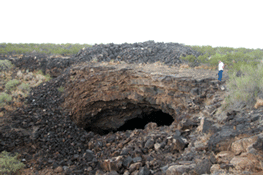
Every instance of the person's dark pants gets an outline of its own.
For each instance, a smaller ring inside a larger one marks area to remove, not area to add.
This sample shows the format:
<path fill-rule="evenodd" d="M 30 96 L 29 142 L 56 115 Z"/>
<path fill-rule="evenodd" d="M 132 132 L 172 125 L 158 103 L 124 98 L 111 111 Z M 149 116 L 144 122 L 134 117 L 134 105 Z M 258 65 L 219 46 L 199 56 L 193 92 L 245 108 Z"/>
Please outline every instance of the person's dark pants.
<path fill-rule="evenodd" d="M 223 72 L 223 70 L 220 70 L 218 73 L 218 80 L 221 81 Z"/>

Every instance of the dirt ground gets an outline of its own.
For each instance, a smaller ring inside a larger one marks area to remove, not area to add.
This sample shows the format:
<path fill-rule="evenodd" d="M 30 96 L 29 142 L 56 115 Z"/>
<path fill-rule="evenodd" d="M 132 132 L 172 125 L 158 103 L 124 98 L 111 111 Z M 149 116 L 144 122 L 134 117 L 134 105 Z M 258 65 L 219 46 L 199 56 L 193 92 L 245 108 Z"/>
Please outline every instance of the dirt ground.
<path fill-rule="evenodd" d="M 138 64 L 130 64 L 117 62 L 109 63 L 101 62 L 99 63 L 95 63 L 95 66 L 105 66 L 105 65 L 109 66 L 109 65 L 115 68 L 120 69 L 126 68 L 131 69 L 136 69 L 140 71 L 152 74 L 165 75 L 170 75 L 178 77 L 187 77 L 187 78 L 191 77 L 195 79 L 213 78 L 218 79 L 218 74 L 217 76 L 218 71 L 209 67 L 205 65 L 200 65 L 202 66 L 192 68 L 187 65 L 175 66 L 168 66 L 164 64 L 158 62 L 150 64 L 146 64 L 142 63 Z M 228 71 L 226 68 L 223 73 L 223 80 L 229 79 L 228 78 Z"/>

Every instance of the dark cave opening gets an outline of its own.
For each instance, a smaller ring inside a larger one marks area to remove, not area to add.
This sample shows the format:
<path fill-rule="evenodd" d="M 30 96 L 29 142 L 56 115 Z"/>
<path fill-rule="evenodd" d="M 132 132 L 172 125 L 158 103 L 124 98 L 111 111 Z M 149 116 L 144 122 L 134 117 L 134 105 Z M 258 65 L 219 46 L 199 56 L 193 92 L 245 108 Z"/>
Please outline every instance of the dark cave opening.
<path fill-rule="evenodd" d="M 174 120 L 172 116 L 166 113 L 164 113 L 160 110 L 156 111 L 153 111 L 149 114 L 142 114 L 141 117 L 139 117 L 126 121 L 125 124 L 118 128 L 117 131 L 122 131 L 138 129 L 144 129 L 145 125 L 146 125 L 151 122 L 152 122 L 156 123 L 158 127 L 161 126 L 167 125 L 167 126 L 171 125 Z"/>
<path fill-rule="evenodd" d="M 174 122 L 174 118 L 170 115 L 168 113 L 164 113 L 161 109 L 157 109 L 152 107 L 139 105 L 135 105 L 134 103 L 127 103 L 125 107 L 126 108 L 112 108 L 109 110 L 104 110 L 97 114 L 94 121 L 87 123 L 84 127 L 84 128 L 87 132 L 91 131 L 100 135 L 105 135 L 112 132 L 113 133 L 120 131 L 124 131 L 138 129 L 144 129 L 147 124 L 151 122 L 157 123 L 157 127 L 162 126 L 169 126 Z M 126 120 L 125 121 L 125 116 L 126 114 L 128 119 Z"/>

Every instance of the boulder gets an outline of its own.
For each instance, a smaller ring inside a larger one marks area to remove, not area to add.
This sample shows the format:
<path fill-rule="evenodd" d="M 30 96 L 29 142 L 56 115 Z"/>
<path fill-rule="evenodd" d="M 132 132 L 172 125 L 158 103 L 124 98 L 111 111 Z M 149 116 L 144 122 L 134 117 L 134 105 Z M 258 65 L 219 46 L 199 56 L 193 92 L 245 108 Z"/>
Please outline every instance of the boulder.
<path fill-rule="evenodd" d="M 87 149 L 85 153 L 84 152 L 83 156 L 88 162 L 94 160 L 92 159 L 96 157 L 95 156 L 93 152 L 94 151 L 92 151 L 88 149 Z"/>
<path fill-rule="evenodd" d="M 230 162 L 233 158 L 235 156 L 233 152 L 229 151 L 221 151 L 223 152 L 219 152 L 216 156 L 217 163 L 218 163 L 222 164 L 221 163 L 227 164 L 231 163 Z"/>
<path fill-rule="evenodd" d="M 108 172 L 113 171 L 119 171 L 122 166 L 123 157 L 121 156 L 117 156 L 119 157 L 113 157 L 112 159 L 108 159 L 101 161 L 99 161 L 99 164 L 100 166 L 103 170 L 104 171 Z"/>
<path fill-rule="evenodd" d="M 131 173 L 137 170 L 139 170 L 139 169 L 142 165 L 142 163 L 140 162 L 135 163 L 131 164 L 129 168 L 129 172 Z"/>
<path fill-rule="evenodd" d="M 204 117 L 202 117 L 200 121 L 200 124 L 197 129 L 199 129 L 197 130 L 203 133 L 207 133 L 206 134 L 210 132 L 213 132 L 213 125 L 212 127 L 213 122 L 208 120 Z"/>
<path fill-rule="evenodd" d="M 178 136 L 174 136 L 172 140 L 173 146 L 172 144 L 172 149 L 178 151 L 180 151 L 184 149 L 186 144 L 185 143 L 182 138 Z"/>
<path fill-rule="evenodd" d="M 167 169 L 165 174 L 168 175 L 183 175 L 181 174 L 186 173 L 193 172 L 193 171 L 196 166 L 196 164 L 191 164 L 189 165 L 173 165 L 171 166 Z"/>
<path fill-rule="evenodd" d="M 123 166 L 127 168 L 129 167 L 133 160 L 131 156 L 127 156 L 129 157 L 124 158 L 123 162 Z"/>
<path fill-rule="evenodd" d="M 144 146 L 144 148 L 149 149 L 154 147 L 154 140 L 150 138 L 150 139 L 147 140 Z"/>
<path fill-rule="evenodd" d="M 231 144 L 231 150 L 236 154 L 234 155 L 238 155 L 240 154 L 248 151 L 248 147 L 252 146 L 258 139 L 258 136 L 251 136 L 253 137 L 244 138 L 236 141 Z"/>
<path fill-rule="evenodd" d="M 56 173 L 62 173 L 63 171 L 63 170 L 62 166 L 58 166 L 54 171 Z"/>
<path fill-rule="evenodd" d="M 195 168 L 195 172 L 198 174 L 210 174 L 210 169 L 212 165 L 212 163 L 207 159 L 205 159 L 201 161 L 196 164 Z"/>
<path fill-rule="evenodd" d="M 139 170 L 139 171 L 138 175 L 150 175 L 150 170 L 146 167 L 141 167 Z"/>
<path fill-rule="evenodd" d="M 257 157 L 257 156 L 250 154 L 245 155 L 247 156 L 237 156 L 233 158 L 230 162 L 234 167 L 235 169 L 240 171 L 249 170 L 253 172 L 257 172 L 258 170 L 262 170 L 261 163 L 261 162 Z"/>

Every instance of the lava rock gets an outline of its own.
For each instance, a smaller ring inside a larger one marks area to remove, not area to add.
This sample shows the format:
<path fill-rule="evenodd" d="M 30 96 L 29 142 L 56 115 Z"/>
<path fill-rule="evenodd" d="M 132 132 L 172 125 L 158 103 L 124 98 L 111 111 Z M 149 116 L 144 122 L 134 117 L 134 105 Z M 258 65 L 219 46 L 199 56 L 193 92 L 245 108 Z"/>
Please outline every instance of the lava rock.
<path fill-rule="evenodd" d="M 129 167 L 133 160 L 131 156 L 126 157 L 123 161 L 123 166 L 127 168 Z"/>
<path fill-rule="evenodd" d="M 139 170 L 139 171 L 138 175 L 149 175 L 150 173 L 149 169 L 146 167 L 141 167 Z"/>
<path fill-rule="evenodd" d="M 154 140 L 152 139 L 148 139 L 145 144 L 144 147 L 144 148 L 149 149 L 154 147 Z"/>
<path fill-rule="evenodd" d="M 195 170 L 197 174 L 210 174 L 210 169 L 212 165 L 212 163 L 207 159 L 204 160 L 196 164 L 198 165 L 195 166 Z"/>
<path fill-rule="evenodd" d="M 88 149 L 87 149 L 83 156 L 88 162 L 94 160 L 92 159 L 96 157 L 95 156 L 93 152 L 94 151 L 92 151 Z"/>

